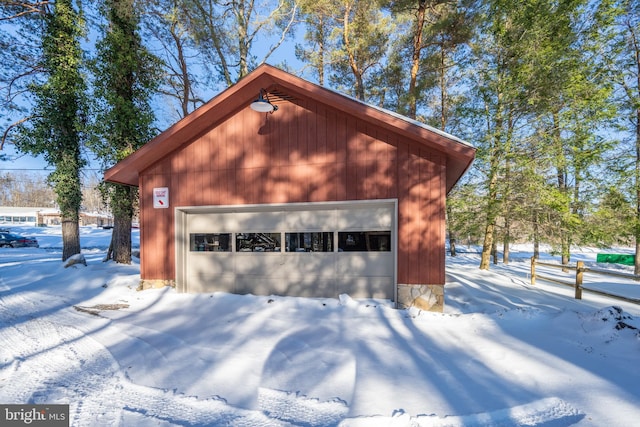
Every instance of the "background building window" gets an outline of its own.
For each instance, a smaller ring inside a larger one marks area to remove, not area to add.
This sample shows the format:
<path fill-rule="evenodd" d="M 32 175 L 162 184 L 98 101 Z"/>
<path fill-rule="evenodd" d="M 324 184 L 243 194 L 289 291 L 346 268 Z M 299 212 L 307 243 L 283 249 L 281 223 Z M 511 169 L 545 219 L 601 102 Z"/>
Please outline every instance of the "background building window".
<path fill-rule="evenodd" d="M 304 232 L 300 233 L 285 233 L 285 239 L 286 245 L 285 247 L 287 252 L 333 252 L 333 232 Z"/>
<path fill-rule="evenodd" d="M 236 233 L 236 252 L 280 252 L 281 244 L 281 233 Z"/>
<path fill-rule="evenodd" d="M 391 231 L 346 231 L 338 233 L 338 243 L 339 251 L 349 252 L 353 251 L 354 252 L 358 251 L 362 252 L 375 251 L 379 251 L 386 252 L 391 251 Z"/>
<path fill-rule="evenodd" d="M 231 233 L 195 233 L 190 235 L 190 250 L 193 251 L 218 252 L 231 252 Z"/>

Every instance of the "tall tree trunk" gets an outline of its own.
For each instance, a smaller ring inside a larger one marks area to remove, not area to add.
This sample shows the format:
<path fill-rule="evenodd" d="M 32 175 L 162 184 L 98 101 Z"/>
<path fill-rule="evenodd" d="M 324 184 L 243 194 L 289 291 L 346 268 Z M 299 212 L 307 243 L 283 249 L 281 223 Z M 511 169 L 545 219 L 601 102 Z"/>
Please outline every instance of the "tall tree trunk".
<path fill-rule="evenodd" d="M 183 42 L 180 36 L 177 32 L 177 22 L 173 22 L 172 24 L 170 33 L 174 41 L 177 52 L 177 58 L 180 74 L 180 81 L 183 83 L 180 91 L 181 117 L 185 117 L 190 113 L 189 106 L 191 99 L 191 78 L 189 74 L 187 61 L 184 50 Z"/>
<path fill-rule="evenodd" d="M 419 72 L 421 55 L 423 40 L 423 31 L 425 23 L 426 5 L 426 0 L 418 0 L 418 9 L 416 13 L 416 22 L 413 36 L 410 78 L 408 91 L 409 95 L 409 101 L 408 116 L 413 119 L 416 119 L 417 109 L 417 102 L 418 94 L 416 93 L 417 79 Z"/>
<path fill-rule="evenodd" d="M 498 184 L 500 161 L 500 157 L 502 154 L 501 146 L 502 140 L 499 132 L 494 132 L 493 139 L 489 162 L 489 173 L 486 212 L 486 221 L 484 241 L 483 245 L 480 265 L 480 269 L 487 270 L 489 269 L 492 250 L 496 233 L 496 225 L 500 202 L 498 198 Z M 501 130 L 503 124 L 501 112 L 497 112 L 495 120 L 495 129 Z M 498 94 L 499 105 L 502 94 Z M 502 111 L 499 107 L 497 111 Z"/>
<path fill-rule="evenodd" d="M 491 260 L 491 256 L 494 243 L 496 228 L 497 213 L 499 201 L 497 198 L 497 158 L 491 162 L 496 164 L 491 167 L 496 169 L 492 174 L 489 184 L 489 190 L 487 206 L 487 220 L 481 258 L 480 269 L 488 270 Z"/>
<path fill-rule="evenodd" d="M 101 138 L 96 144 L 100 153 L 104 153 L 103 162 L 108 165 L 121 160 L 151 139 L 154 132 L 151 126 L 154 118 L 149 103 L 150 96 L 157 88 L 157 59 L 143 46 L 141 38 L 138 34 L 140 17 L 134 0 L 109 0 L 106 12 L 109 23 L 109 27 L 103 38 L 98 44 L 98 52 L 99 60 L 96 68 L 98 93 L 103 99 L 108 108 L 98 112 L 96 121 L 100 123 Z M 137 202 L 137 188 L 114 184 L 108 184 L 104 187 L 107 192 L 114 219 L 110 252 L 107 258 L 123 264 L 131 264 L 131 224 Z"/>
<path fill-rule="evenodd" d="M 491 249 L 493 246 L 493 242 L 495 226 L 495 222 L 490 222 L 488 221 L 485 229 L 485 233 L 482 252 L 481 257 L 480 269 L 485 270 L 489 270 L 491 259 Z"/>
<path fill-rule="evenodd" d="M 70 257 L 81 252 L 79 229 L 80 210 L 82 203 L 82 195 L 80 173 L 80 168 L 82 164 L 79 143 L 78 141 L 73 149 L 67 148 L 67 153 L 61 157 L 60 163 L 56 165 L 56 170 L 52 175 L 55 182 L 54 186 L 57 196 L 57 201 L 61 215 L 63 248 L 62 261 L 66 260 Z M 74 134 L 73 125 L 64 128 L 61 133 Z"/>
<path fill-rule="evenodd" d="M 137 192 L 133 187 L 118 185 L 114 185 L 111 196 L 112 210 L 114 217 L 114 225 L 110 247 L 111 254 L 107 256 L 107 259 L 112 259 L 118 263 L 127 264 L 131 264 L 131 229 L 134 210 L 134 203 Z"/>
<path fill-rule="evenodd" d="M 535 259 L 539 259 L 540 252 L 539 247 L 540 242 L 539 223 L 539 216 L 538 212 L 534 212 L 533 217 L 533 255 Z"/>
<path fill-rule="evenodd" d="M 72 256 L 80 253 L 81 251 L 79 232 L 79 222 L 78 217 L 72 218 L 62 216 L 62 229 L 63 249 L 62 260 L 65 261 Z"/>
<path fill-rule="evenodd" d="M 503 261 L 504 265 L 509 264 L 510 240 L 510 232 L 511 222 L 509 213 L 507 212 L 505 219 L 505 228 L 503 240 Z"/>
<path fill-rule="evenodd" d="M 249 73 L 248 60 L 249 51 L 248 30 L 248 24 L 246 16 L 245 4 L 244 0 L 237 2 L 236 19 L 237 23 L 238 41 L 239 63 L 240 66 L 238 80 L 240 79 Z"/>
<path fill-rule="evenodd" d="M 318 21 L 318 30 L 317 34 L 318 50 L 318 62 L 316 66 L 318 74 L 318 81 L 319 85 L 324 86 L 324 78 L 325 56 L 325 52 L 326 36 L 324 28 L 324 18 L 325 17 L 321 16 Z"/>
<path fill-rule="evenodd" d="M 72 0 L 58 0 L 51 11 L 43 15 L 44 30 L 42 40 L 42 60 L 37 66 L 45 73 L 46 83 L 32 85 L 30 89 L 35 101 L 30 120 L 31 128 L 25 128 L 23 136 L 18 138 L 17 145 L 21 151 L 43 156 L 49 165 L 56 167 L 48 179 L 56 194 L 56 200 L 62 220 L 63 261 L 80 252 L 79 225 L 79 211 L 82 204 L 82 193 L 80 172 L 85 163 L 81 151 L 86 131 L 83 123 L 85 92 L 86 87 L 81 69 L 82 50 L 80 44 L 83 31 L 83 22 L 81 14 L 77 13 Z"/>
<path fill-rule="evenodd" d="M 354 52 L 355 48 L 351 42 L 351 20 L 350 22 L 351 5 L 345 7 L 343 18 L 342 38 L 348 57 L 348 63 L 355 80 L 355 89 L 356 98 L 362 101 L 365 101 L 365 91 L 363 75 L 363 71 L 360 67 Z"/>
<path fill-rule="evenodd" d="M 511 191 L 511 165 L 512 157 L 511 153 L 512 141 L 512 134 L 513 124 L 512 115 L 510 112 L 508 122 L 508 135 L 504 150 L 505 160 L 505 164 L 503 192 L 503 196 L 502 198 L 504 207 L 503 211 L 504 215 L 503 254 L 503 263 L 508 265 L 509 259 L 510 232 L 512 211 L 511 206 L 511 199 L 510 195 Z"/>
<path fill-rule="evenodd" d="M 631 19 L 632 13 L 630 8 L 629 19 L 625 20 L 624 24 L 629 34 L 624 38 L 628 40 L 629 54 L 630 58 L 628 58 L 629 70 L 636 69 L 629 74 L 635 75 L 635 88 L 630 85 L 626 90 L 635 118 L 635 148 L 636 154 L 634 175 L 635 194 L 636 202 L 635 213 L 636 215 L 634 227 L 635 247 L 635 257 L 634 274 L 640 275 L 640 106 L 637 102 L 640 97 L 640 39 L 637 33 L 637 21 Z M 627 63 L 627 57 L 624 62 Z"/>
<path fill-rule="evenodd" d="M 635 172 L 636 200 L 636 223 L 634 228 L 634 232 L 636 240 L 636 259 L 633 273 L 637 275 L 640 274 L 640 106 L 636 110 L 636 168 Z M 640 75 L 638 73 L 638 90 L 640 93 Z M 638 62 L 638 72 L 640 73 L 640 61 Z M 640 57 L 640 52 L 637 53 Z"/>
<path fill-rule="evenodd" d="M 447 216 L 447 221 L 449 230 L 449 235 L 450 255 L 453 257 L 457 256 L 456 255 L 456 236 L 451 226 L 452 222 L 451 217 L 452 219 L 452 212 L 451 205 L 447 204 L 446 210 Z"/>
<path fill-rule="evenodd" d="M 130 217 L 118 215 L 114 217 L 114 227 L 112 231 L 112 238 L 111 247 L 113 260 L 118 263 L 125 264 L 131 264 L 131 252 L 132 248 L 131 237 L 131 232 L 132 218 Z"/>
<path fill-rule="evenodd" d="M 440 126 L 441 130 L 446 131 L 446 128 L 448 120 L 448 107 L 447 105 L 448 95 L 446 73 L 446 58 L 447 60 L 446 51 L 444 45 L 440 45 L 440 71 L 439 75 L 440 87 Z"/>
<path fill-rule="evenodd" d="M 494 233 L 491 250 L 493 264 L 498 264 L 498 260 L 497 241 L 497 227 L 494 228 Z"/>
<path fill-rule="evenodd" d="M 634 228 L 635 240 L 635 259 L 634 274 L 640 275 L 640 106 L 637 106 L 635 113 L 636 120 L 635 139 L 636 153 L 635 168 L 636 212 L 636 223 Z M 637 77 L 638 99 L 640 99 L 640 46 L 637 46 L 636 51 L 637 73 Z"/>
<path fill-rule="evenodd" d="M 568 220 L 567 216 L 571 214 L 567 183 L 567 162 L 564 153 L 560 131 L 560 120 L 557 112 L 553 112 L 553 136 L 556 152 L 556 173 L 558 190 L 562 198 L 562 202 L 566 204 L 564 211 L 560 213 L 560 227 L 561 263 L 564 265 L 569 263 L 570 253 L 570 231 L 568 228 Z"/>

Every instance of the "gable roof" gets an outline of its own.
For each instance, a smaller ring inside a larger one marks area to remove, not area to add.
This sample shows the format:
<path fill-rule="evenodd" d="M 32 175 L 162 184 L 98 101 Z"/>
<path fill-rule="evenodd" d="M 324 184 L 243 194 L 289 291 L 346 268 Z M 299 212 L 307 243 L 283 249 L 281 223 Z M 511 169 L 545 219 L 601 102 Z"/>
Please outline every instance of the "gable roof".
<path fill-rule="evenodd" d="M 209 129 L 218 125 L 241 109 L 248 107 L 262 88 L 268 92 L 269 96 L 285 100 L 293 98 L 304 99 L 311 99 L 364 121 L 374 123 L 402 137 L 443 153 L 447 158 L 446 189 L 448 193 L 471 165 L 475 155 L 475 148 L 468 143 L 452 135 L 385 109 L 376 107 L 297 77 L 267 64 L 263 64 L 239 81 L 154 138 L 136 151 L 106 171 L 104 177 L 105 181 L 137 186 L 139 174 L 144 170 Z"/>

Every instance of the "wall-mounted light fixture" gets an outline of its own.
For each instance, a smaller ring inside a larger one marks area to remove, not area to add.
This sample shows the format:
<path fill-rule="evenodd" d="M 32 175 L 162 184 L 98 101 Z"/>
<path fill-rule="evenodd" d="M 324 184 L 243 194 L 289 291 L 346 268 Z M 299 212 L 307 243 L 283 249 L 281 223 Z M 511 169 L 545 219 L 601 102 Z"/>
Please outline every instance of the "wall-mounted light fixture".
<path fill-rule="evenodd" d="M 266 93 L 263 88 L 260 91 L 259 97 L 250 104 L 250 108 L 255 111 L 259 112 L 270 113 L 277 111 L 278 107 L 270 102 Z"/>

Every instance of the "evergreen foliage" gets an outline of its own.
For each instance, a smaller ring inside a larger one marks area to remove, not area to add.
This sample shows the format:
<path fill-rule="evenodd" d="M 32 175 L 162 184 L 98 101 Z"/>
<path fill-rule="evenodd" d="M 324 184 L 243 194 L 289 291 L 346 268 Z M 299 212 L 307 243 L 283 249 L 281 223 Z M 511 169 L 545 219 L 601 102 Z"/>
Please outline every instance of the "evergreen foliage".
<path fill-rule="evenodd" d="M 79 226 L 79 212 L 82 201 L 81 178 L 81 169 L 86 165 L 82 155 L 85 121 L 85 80 L 82 71 L 82 51 L 80 47 L 80 39 L 83 35 L 83 21 L 79 12 L 75 10 L 71 0 L 58 0 L 50 13 L 43 14 L 44 32 L 42 39 L 40 68 L 44 77 L 44 82 L 31 83 L 30 90 L 34 98 L 34 103 L 30 118 L 21 128 L 15 142 L 19 150 L 35 155 L 42 155 L 49 165 L 55 166 L 55 170 L 49 175 L 49 181 L 53 187 L 63 223 L 63 261 L 73 255 L 80 253 Z"/>
<path fill-rule="evenodd" d="M 139 12 L 133 0 L 105 0 L 101 10 L 109 23 L 104 28 L 104 35 L 97 45 L 97 59 L 92 63 L 95 76 L 94 137 L 91 141 L 91 147 L 105 168 L 111 166 L 126 157 L 151 139 L 154 134 L 153 127 L 154 115 L 149 103 L 152 95 L 158 86 L 159 74 L 159 61 L 145 47 L 139 34 Z M 131 263 L 131 225 L 137 203 L 137 189 L 115 184 L 104 184 L 103 189 L 114 217 L 114 225 L 110 250 L 107 259 L 111 258 L 120 263 Z"/>

